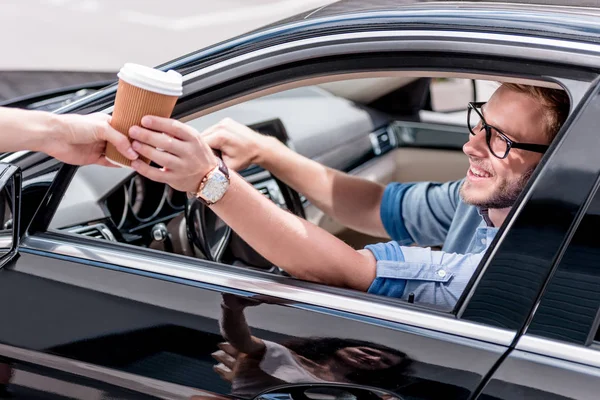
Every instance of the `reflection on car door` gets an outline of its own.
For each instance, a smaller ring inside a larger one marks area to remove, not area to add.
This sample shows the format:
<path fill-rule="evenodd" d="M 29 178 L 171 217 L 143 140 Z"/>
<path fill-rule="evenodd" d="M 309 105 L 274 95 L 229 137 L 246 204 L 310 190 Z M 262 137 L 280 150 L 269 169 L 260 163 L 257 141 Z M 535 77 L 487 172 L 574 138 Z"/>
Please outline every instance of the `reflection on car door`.
<path fill-rule="evenodd" d="M 441 390 L 450 399 L 467 399 L 485 375 L 504 352 L 514 333 L 500 331 L 423 311 L 416 311 L 339 295 L 293 285 L 296 281 L 262 275 L 260 279 L 232 279 L 229 271 L 226 276 L 233 282 L 243 282 L 230 289 L 180 277 L 161 275 L 90 260 L 100 244 L 69 243 L 69 238 L 48 237 L 42 238 L 27 238 L 21 257 L 11 267 L 0 271 L 0 295 L 4 304 L 11 304 L 3 311 L 3 326 L 10 328 L 0 330 L 0 338 L 13 362 L 25 361 L 53 369 L 71 372 L 150 395 L 159 396 L 217 394 L 228 396 L 237 389 L 212 370 L 216 362 L 212 357 L 222 340 L 219 325 L 223 292 L 236 293 L 244 297 L 252 294 L 250 287 L 262 287 L 261 305 L 246 309 L 245 314 L 253 335 L 268 342 L 288 355 L 270 357 L 271 367 L 257 363 L 243 377 L 244 397 L 252 397 L 274 385 L 311 383 L 313 379 L 344 384 L 351 383 L 379 387 L 413 399 L 437 399 Z M 281 360 L 308 362 L 318 365 L 342 359 L 340 350 L 361 348 L 356 354 L 389 353 L 385 367 L 356 368 L 346 356 L 347 376 L 320 376 L 318 372 L 281 375 L 275 371 Z M 340 310 L 339 304 L 350 302 L 369 307 L 376 316 L 388 312 L 389 320 L 367 317 Z M 50 254 L 51 246 L 70 246 L 88 257 L 87 261 Z M 326 297 L 329 307 L 285 300 L 286 291 L 303 292 L 317 304 Z M 153 262 L 164 265 L 171 261 L 159 259 L 168 255 L 152 253 L 144 259 L 143 250 L 136 250 L 140 253 L 139 261 L 149 270 Z M 72 361 L 84 362 L 88 367 L 77 370 Z M 116 260 L 124 249 L 112 250 Z M 398 322 L 403 315 L 411 324 Z M 264 287 L 273 292 L 271 296 L 265 295 Z M 44 243 L 49 252 L 41 251 Z"/>

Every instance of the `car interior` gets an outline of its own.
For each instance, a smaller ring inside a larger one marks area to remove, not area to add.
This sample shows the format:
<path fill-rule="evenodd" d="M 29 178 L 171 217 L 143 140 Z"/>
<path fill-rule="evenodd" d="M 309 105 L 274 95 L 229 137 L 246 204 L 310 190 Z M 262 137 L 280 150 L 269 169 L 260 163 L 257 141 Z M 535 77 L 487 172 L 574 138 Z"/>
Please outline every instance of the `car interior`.
<path fill-rule="evenodd" d="M 183 121 L 201 132 L 227 116 L 263 134 L 274 136 L 299 153 L 330 167 L 383 184 L 426 180 L 440 182 L 464 178 L 469 163 L 461 149 L 467 140 L 466 111 L 468 101 L 487 101 L 501 80 L 560 88 L 556 83 L 458 73 L 410 72 L 390 72 L 356 73 L 300 80 L 253 93 L 188 116 Z M 101 240 L 149 248 L 166 252 L 285 275 L 283 271 L 262 258 L 206 207 L 163 184 L 150 181 L 128 168 L 108 168 L 94 165 L 79 168 L 51 222 L 50 229 Z M 390 239 L 374 237 L 348 229 L 320 211 L 301 194 L 297 193 L 259 166 L 252 165 L 239 173 L 259 191 L 278 205 L 332 233 L 356 249 Z"/>

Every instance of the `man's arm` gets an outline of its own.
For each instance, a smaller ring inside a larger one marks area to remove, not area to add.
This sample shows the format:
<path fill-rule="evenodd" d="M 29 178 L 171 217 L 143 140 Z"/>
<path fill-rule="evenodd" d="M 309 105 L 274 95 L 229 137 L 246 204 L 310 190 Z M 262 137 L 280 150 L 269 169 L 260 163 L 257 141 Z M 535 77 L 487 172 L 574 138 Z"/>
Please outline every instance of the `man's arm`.
<path fill-rule="evenodd" d="M 363 291 L 368 289 L 375 276 L 376 260 L 369 250 L 356 251 L 339 239 L 313 224 L 281 209 L 262 195 L 236 173 L 232 171 L 230 187 L 222 199 L 211 207 L 217 215 L 258 252 L 271 262 L 296 277 L 335 286 L 352 288 Z M 144 117 L 143 124 L 151 130 L 135 127 L 130 130 L 130 137 L 134 138 L 133 146 L 136 151 L 166 168 L 160 169 L 152 167 L 138 160 L 131 165 L 141 174 L 153 180 L 167 183 L 175 189 L 186 192 L 195 192 L 200 181 L 217 163 L 213 153 L 192 128 L 177 121 L 155 117 Z M 165 149 L 160 152 L 156 148 Z M 163 135 L 157 132 L 168 133 Z"/>
<path fill-rule="evenodd" d="M 244 309 L 248 306 L 258 305 L 259 303 L 230 294 L 224 294 L 221 305 L 222 311 L 220 323 L 220 330 L 223 338 L 239 351 L 251 355 L 258 355 L 265 352 L 265 344 L 263 340 L 252 335 L 244 314 Z"/>
<path fill-rule="evenodd" d="M 103 153 L 107 141 L 113 143 L 118 150 L 129 159 L 133 160 L 138 157 L 131 147 L 128 139 L 109 125 L 110 118 L 107 114 L 76 115 L 68 114 L 60 115 L 47 112 L 0 107 L 0 152 L 9 152 L 23 150 L 39 151 L 50 155 L 66 163 L 80 165 L 96 163 L 111 166 L 104 158 Z"/>
<path fill-rule="evenodd" d="M 287 147 L 275 138 L 258 134 L 247 127 L 230 119 L 225 119 L 202 134 L 209 146 L 222 151 L 225 163 L 232 169 L 238 170 L 252 164 L 257 164 L 268 170 L 295 190 L 307 197 L 310 202 L 345 226 L 373 236 L 386 237 L 387 234 L 380 217 L 380 207 L 385 187 L 380 184 L 346 174 L 323 165 L 300 155 Z"/>

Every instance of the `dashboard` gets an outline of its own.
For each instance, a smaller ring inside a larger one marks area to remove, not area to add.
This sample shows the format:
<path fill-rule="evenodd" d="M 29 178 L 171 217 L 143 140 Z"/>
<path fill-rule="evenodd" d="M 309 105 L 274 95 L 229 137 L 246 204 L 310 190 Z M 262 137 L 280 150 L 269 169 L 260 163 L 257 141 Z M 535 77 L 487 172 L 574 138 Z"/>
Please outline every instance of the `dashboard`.
<path fill-rule="evenodd" d="M 201 131 L 228 117 L 246 125 L 263 134 L 274 136 L 299 153 L 334 168 L 349 171 L 390 150 L 394 147 L 397 134 L 391 130 L 390 118 L 386 115 L 330 93 L 318 87 L 304 87 L 267 96 L 227 108 L 188 122 L 193 127 Z M 174 190 L 167 185 L 155 182 L 138 175 L 130 168 L 109 168 L 91 165 L 79 168 L 72 181 L 51 223 L 51 228 L 108 240 L 113 240 L 147 247 L 160 248 L 165 235 L 177 236 L 178 240 L 172 251 L 189 254 L 190 250 L 184 243 L 188 238 L 185 234 L 184 219 L 187 198 L 185 194 Z M 259 191 L 281 207 L 285 208 L 285 202 L 277 184 L 269 172 L 254 164 L 239 173 Z M 305 208 L 310 206 L 305 198 L 301 197 Z"/>

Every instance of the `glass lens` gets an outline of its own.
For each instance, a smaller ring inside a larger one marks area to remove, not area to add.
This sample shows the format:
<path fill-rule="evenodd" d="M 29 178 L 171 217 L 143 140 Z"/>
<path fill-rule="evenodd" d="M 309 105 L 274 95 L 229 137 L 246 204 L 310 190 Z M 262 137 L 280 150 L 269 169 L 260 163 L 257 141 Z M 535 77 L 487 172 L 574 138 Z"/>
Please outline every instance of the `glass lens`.
<path fill-rule="evenodd" d="M 491 134 L 489 144 L 490 149 L 496 156 L 500 158 L 504 157 L 508 149 L 508 144 L 504 138 L 493 128 L 487 128 L 491 130 Z"/>

